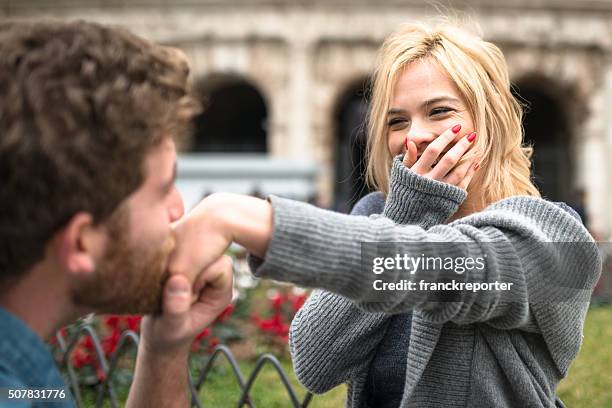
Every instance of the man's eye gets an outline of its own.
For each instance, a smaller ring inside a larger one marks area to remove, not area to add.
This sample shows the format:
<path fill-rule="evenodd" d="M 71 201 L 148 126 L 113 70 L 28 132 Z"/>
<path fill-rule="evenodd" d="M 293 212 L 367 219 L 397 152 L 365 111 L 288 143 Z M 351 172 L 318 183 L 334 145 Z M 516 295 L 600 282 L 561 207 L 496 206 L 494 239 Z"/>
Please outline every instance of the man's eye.
<path fill-rule="evenodd" d="M 431 110 L 430 114 L 431 116 L 440 115 L 450 112 L 453 109 L 446 107 L 438 107 L 440 108 L 435 108 Z"/>

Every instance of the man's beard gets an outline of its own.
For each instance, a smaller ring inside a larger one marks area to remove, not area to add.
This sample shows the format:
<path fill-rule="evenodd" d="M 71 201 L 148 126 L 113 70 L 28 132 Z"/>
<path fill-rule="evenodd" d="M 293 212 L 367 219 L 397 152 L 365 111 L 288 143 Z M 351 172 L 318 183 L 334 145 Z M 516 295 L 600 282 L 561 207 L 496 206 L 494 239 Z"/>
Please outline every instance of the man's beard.
<path fill-rule="evenodd" d="M 131 246 L 129 240 L 130 220 L 126 209 L 120 209 L 107 221 L 108 237 L 108 244 L 104 256 L 95 272 L 88 278 L 79 283 L 73 291 L 73 301 L 76 305 L 85 307 L 99 313 L 120 314 L 160 314 L 161 310 L 163 287 L 168 277 L 167 262 L 170 253 L 174 247 L 174 240 L 170 235 L 161 247 L 150 250 L 136 249 Z"/>

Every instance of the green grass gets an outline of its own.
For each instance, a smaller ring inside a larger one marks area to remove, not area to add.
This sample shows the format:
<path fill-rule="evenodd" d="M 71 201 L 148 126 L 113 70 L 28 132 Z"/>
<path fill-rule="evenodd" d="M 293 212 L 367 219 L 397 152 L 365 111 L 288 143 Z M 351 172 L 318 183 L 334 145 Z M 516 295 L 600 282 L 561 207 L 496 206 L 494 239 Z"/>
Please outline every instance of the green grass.
<path fill-rule="evenodd" d="M 240 390 L 228 364 L 222 359 L 218 359 L 215 366 L 200 393 L 200 400 L 205 407 L 236 407 L 240 394 Z M 250 393 L 254 407 L 277 408 L 285 408 L 291 406 L 289 395 L 272 365 L 266 365 L 259 374 Z M 314 408 L 343 407 L 345 403 L 346 389 L 344 384 L 322 395 L 315 395 L 309 407 Z M 298 383 L 289 360 L 280 360 L 284 370 L 287 373 L 292 386 L 295 391 L 300 402 L 305 398 L 306 390 Z M 246 381 L 249 374 L 253 371 L 255 363 L 240 362 L 239 364 Z"/>
<path fill-rule="evenodd" d="M 573 408 L 604 408 L 612 407 L 612 326 L 612 305 L 592 307 L 588 313 L 584 332 L 585 336 L 582 348 L 578 357 L 571 367 L 567 378 L 562 381 L 558 389 L 558 394 L 567 406 Z M 240 390 L 226 361 L 222 357 L 216 361 L 213 369 L 200 393 L 200 399 L 205 407 L 225 408 L 236 407 L 240 394 Z M 270 365 L 265 365 L 250 392 L 255 408 L 286 408 L 291 406 L 289 396 L 274 368 Z M 346 387 L 342 385 L 322 395 L 315 395 L 309 408 L 344 408 L 346 393 Z M 307 392 L 298 382 L 295 376 L 289 359 L 285 357 L 279 360 L 301 402 Z M 240 368 L 245 378 L 253 371 L 256 362 L 240 361 Z M 85 392 L 86 406 L 93 406 L 94 395 L 90 392 Z M 120 401 L 126 400 L 127 388 L 119 392 Z M 105 407 L 111 406 L 106 399 Z"/>
<path fill-rule="evenodd" d="M 592 307 L 588 312 L 585 328 L 585 336 L 581 352 L 571 368 L 568 376 L 560 385 L 558 391 L 560 397 L 568 407 L 577 408 L 612 407 L 612 335 L 612 305 Z M 215 363 L 215 369 L 200 393 L 200 397 L 205 406 L 224 408 L 225 407 L 235 407 L 239 397 L 240 391 L 228 365 L 221 359 Z M 282 408 L 291 406 L 289 397 L 278 376 L 272 366 L 267 366 L 257 379 L 251 393 L 255 407 Z M 346 394 L 346 387 L 342 385 L 322 395 L 315 395 L 309 407 L 316 408 L 328 408 L 343 407 Z M 301 401 L 304 397 L 306 391 L 299 384 L 293 372 L 290 361 L 283 359 L 281 363 Z M 245 378 L 253 371 L 254 363 L 241 362 L 240 366 Z"/>
<path fill-rule="evenodd" d="M 562 381 L 558 389 L 558 393 L 560 397 L 568 407 L 577 408 L 612 407 L 612 305 L 605 306 L 595 306 L 590 309 L 586 320 L 583 345 L 579 355 L 572 365 L 567 378 Z"/>

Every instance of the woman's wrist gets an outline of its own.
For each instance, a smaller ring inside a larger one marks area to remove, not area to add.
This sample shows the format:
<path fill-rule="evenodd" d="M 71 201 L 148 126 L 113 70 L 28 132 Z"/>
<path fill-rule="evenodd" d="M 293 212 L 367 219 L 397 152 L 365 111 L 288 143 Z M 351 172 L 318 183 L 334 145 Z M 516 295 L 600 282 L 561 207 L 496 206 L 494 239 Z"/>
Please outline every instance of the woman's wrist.
<path fill-rule="evenodd" d="M 264 258 L 273 230 L 273 212 L 270 202 L 254 197 L 229 193 L 218 193 L 206 198 L 211 201 L 206 204 L 205 212 L 211 211 L 213 215 L 213 227 L 218 234 L 225 235 L 228 239 L 241 245 L 254 255 Z"/>

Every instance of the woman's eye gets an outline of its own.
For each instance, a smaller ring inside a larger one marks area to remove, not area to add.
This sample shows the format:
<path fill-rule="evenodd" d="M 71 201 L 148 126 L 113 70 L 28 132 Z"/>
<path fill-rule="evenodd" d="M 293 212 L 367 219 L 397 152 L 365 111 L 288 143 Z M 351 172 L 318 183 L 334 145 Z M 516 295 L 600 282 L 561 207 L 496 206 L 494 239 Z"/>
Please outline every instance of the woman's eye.
<path fill-rule="evenodd" d="M 392 118 L 387 123 L 389 127 L 396 128 L 407 126 L 408 122 L 406 119 L 400 118 Z"/>
<path fill-rule="evenodd" d="M 447 107 L 438 107 L 440 108 L 435 108 L 431 110 L 430 114 L 431 116 L 440 115 L 447 113 L 452 111 L 452 109 Z"/>

